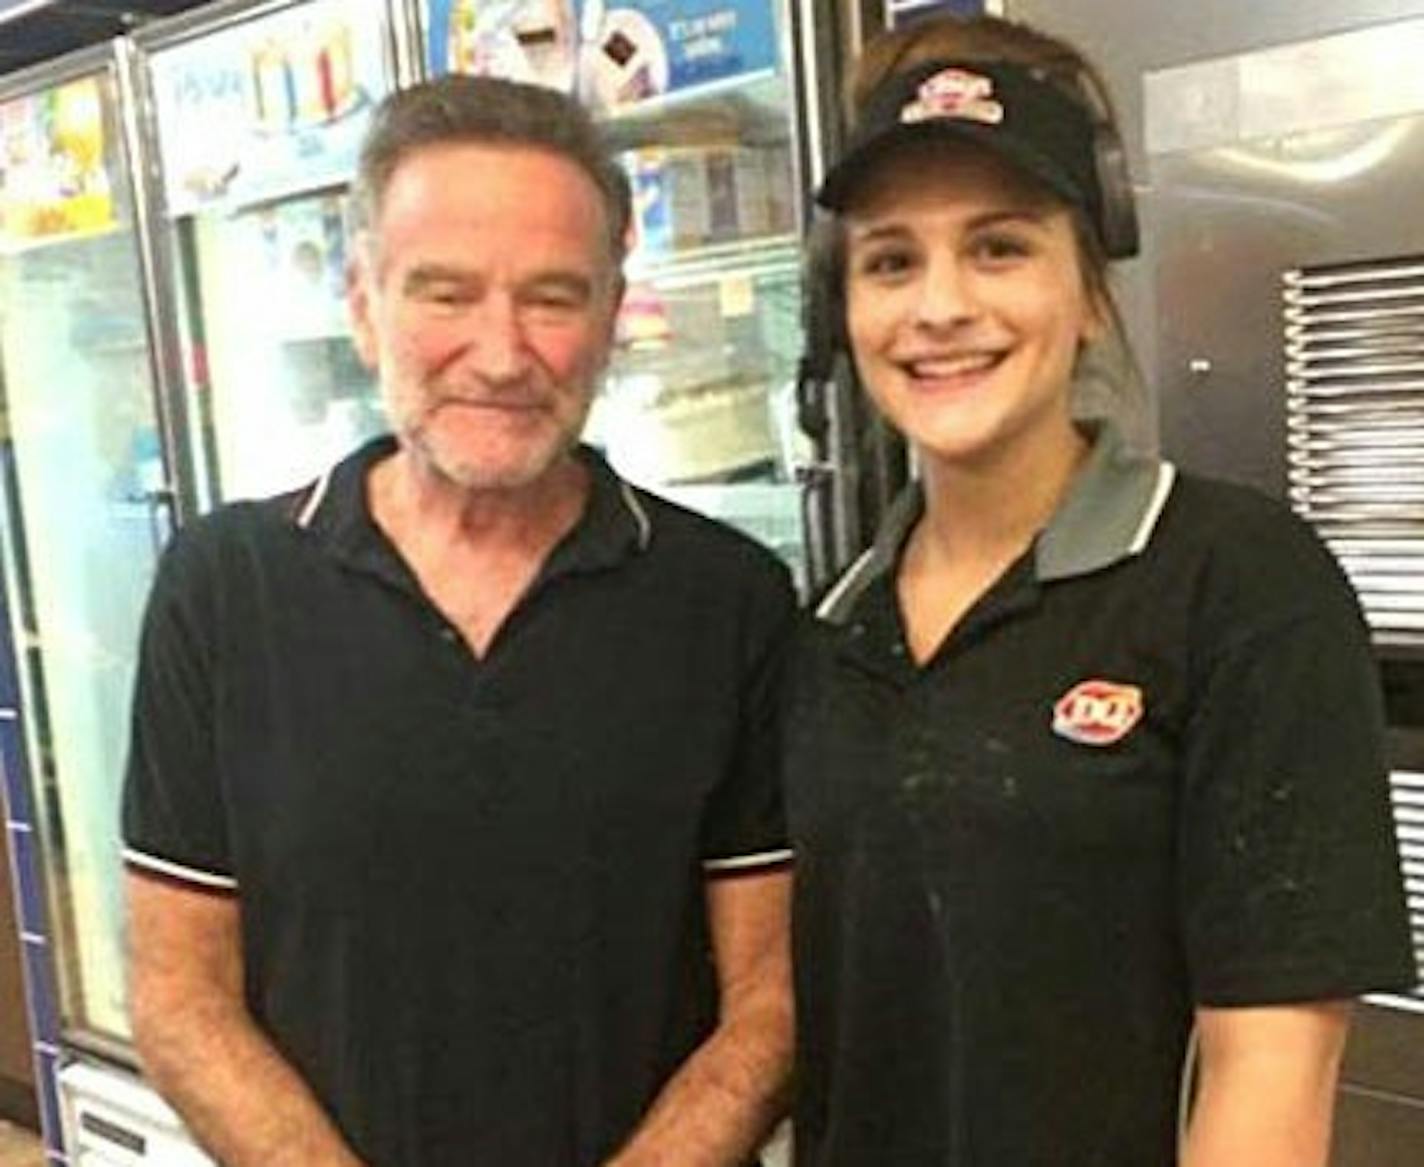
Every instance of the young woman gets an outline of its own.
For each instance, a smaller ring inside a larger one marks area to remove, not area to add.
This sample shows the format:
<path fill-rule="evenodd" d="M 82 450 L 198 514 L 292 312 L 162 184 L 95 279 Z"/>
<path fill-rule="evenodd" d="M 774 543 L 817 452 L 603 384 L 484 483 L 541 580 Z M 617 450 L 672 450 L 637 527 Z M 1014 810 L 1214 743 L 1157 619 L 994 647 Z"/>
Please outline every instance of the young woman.
<path fill-rule="evenodd" d="M 798 1065 L 797 1158 L 800 1165 L 1206 1167 L 1324 1164 L 1349 997 L 1414 981 L 1389 813 L 1377 685 L 1366 631 L 1347 583 L 1311 531 L 1274 501 L 1129 451 L 1110 421 L 1076 423 L 1070 393 L 1081 352 L 1117 328 L 1104 257 L 1132 251 L 1134 219 L 1105 96 L 1094 70 L 1069 46 L 1020 26 L 986 19 L 920 23 L 871 47 L 857 75 L 858 126 L 817 197 L 835 217 L 844 338 L 868 393 L 916 451 L 920 481 L 826 602 L 804 648 L 790 751 L 790 805 L 797 850 Z M 1189 1045 L 1197 1047 L 1195 1098 L 1179 1145 Z"/>

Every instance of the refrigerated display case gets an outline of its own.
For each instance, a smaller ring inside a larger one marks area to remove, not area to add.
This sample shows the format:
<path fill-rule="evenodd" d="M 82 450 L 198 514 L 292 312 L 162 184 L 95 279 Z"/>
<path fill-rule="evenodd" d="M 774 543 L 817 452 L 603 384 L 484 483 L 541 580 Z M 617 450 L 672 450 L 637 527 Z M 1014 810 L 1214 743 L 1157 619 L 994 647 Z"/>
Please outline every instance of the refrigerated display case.
<path fill-rule="evenodd" d="M 122 1046 L 129 1038 L 123 977 L 120 861 L 114 830 L 139 614 L 168 520 L 165 467 L 157 420 L 140 255 L 128 177 L 130 162 L 119 105 L 119 71 L 112 53 L 91 53 L 0 82 L 0 524 L 10 641 L 15 647 L 17 689 L 3 729 L 19 737 L 5 746 L 7 820 L 15 847 L 37 1048 L 52 1050 L 59 1028 Z M 52 1085 L 41 1081 L 42 1109 L 52 1146 L 57 1139 Z M 46 878 L 36 881 L 29 865 L 38 851 Z M 53 968 L 59 1000 L 46 980 Z"/>
<path fill-rule="evenodd" d="M 138 38 L 146 59 L 168 260 L 177 292 L 182 396 L 200 509 L 236 498 L 268 495 L 306 482 L 384 424 L 371 375 L 359 363 L 350 340 L 344 298 L 346 193 L 370 110 L 395 84 L 391 18 L 384 5 L 354 0 L 314 0 L 296 5 L 226 5 L 158 26 Z"/>
<path fill-rule="evenodd" d="M 125 158 L 117 139 L 113 76 L 102 70 L 12 97 L 0 105 L 0 140 L 6 159 L 0 205 L 0 376 L 5 422 L 3 465 L 5 574 L 12 598 L 13 639 L 24 648 L 23 697 L 28 709 L 26 751 L 39 773 L 41 806 L 52 813 L 42 825 L 53 870 L 56 915 L 72 941 L 61 979 L 64 1020 L 122 1040 L 127 1036 L 119 955 L 118 859 L 111 842 L 139 609 L 167 523 L 161 495 L 164 475 L 155 413 L 138 252 L 125 195 Z"/>

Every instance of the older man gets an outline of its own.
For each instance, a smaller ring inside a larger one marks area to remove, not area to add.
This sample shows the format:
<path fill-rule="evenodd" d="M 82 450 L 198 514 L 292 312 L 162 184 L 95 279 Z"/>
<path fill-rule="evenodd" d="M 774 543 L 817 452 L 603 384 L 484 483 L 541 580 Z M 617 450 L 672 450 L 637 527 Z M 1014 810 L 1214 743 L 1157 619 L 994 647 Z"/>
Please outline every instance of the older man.
<path fill-rule="evenodd" d="M 125 804 L 137 1048 L 153 1081 L 226 1165 L 734 1164 L 747 1161 L 777 1115 L 788 1069 L 787 859 L 776 776 L 778 662 L 794 604 L 785 571 L 750 540 L 632 489 L 577 440 L 612 342 L 629 216 L 628 186 L 581 109 L 556 93 L 505 82 L 453 77 L 398 93 L 379 110 L 362 154 L 350 299 L 358 350 L 378 375 L 392 430 L 295 495 L 225 507 L 180 533 L 164 558 L 145 623 Z"/>

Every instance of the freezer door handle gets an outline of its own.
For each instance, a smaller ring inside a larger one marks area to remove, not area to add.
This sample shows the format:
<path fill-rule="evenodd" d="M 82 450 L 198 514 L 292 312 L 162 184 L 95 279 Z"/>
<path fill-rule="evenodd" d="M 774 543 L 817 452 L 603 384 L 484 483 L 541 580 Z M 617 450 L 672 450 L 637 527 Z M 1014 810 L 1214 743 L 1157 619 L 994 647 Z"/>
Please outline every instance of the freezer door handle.
<path fill-rule="evenodd" d="M 833 487 L 836 470 L 830 463 L 823 461 L 798 464 L 795 468 L 795 476 L 801 488 L 800 497 L 803 536 L 806 550 L 806 587 L 809 595 L 816 595 L 829 580 L 832 567 L 832 559 L 830 543 L 833 508 Z"/>
<path fill-rule="evenodd" d="M 155 556 L 160 555 L 173 533 L 175 525 L 175 493 L 171 487 L 163 486 L 143 491 L 141 497 L 147 507 L 150 536 Z"/>

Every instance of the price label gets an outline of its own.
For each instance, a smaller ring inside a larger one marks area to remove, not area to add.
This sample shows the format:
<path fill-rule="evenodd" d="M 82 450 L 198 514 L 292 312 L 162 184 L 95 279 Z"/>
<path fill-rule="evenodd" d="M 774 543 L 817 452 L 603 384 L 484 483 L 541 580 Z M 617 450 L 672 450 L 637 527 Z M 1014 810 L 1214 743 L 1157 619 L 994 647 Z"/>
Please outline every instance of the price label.
<path fill-rule="evenodd" d="M 719 281 L 719 295 L 721 312 L 724 318 L 733 318 L 749 316 L 753 313 L 755 305 L 755 292 L 753 280 L 748 277 L 725 277 Z"/>

